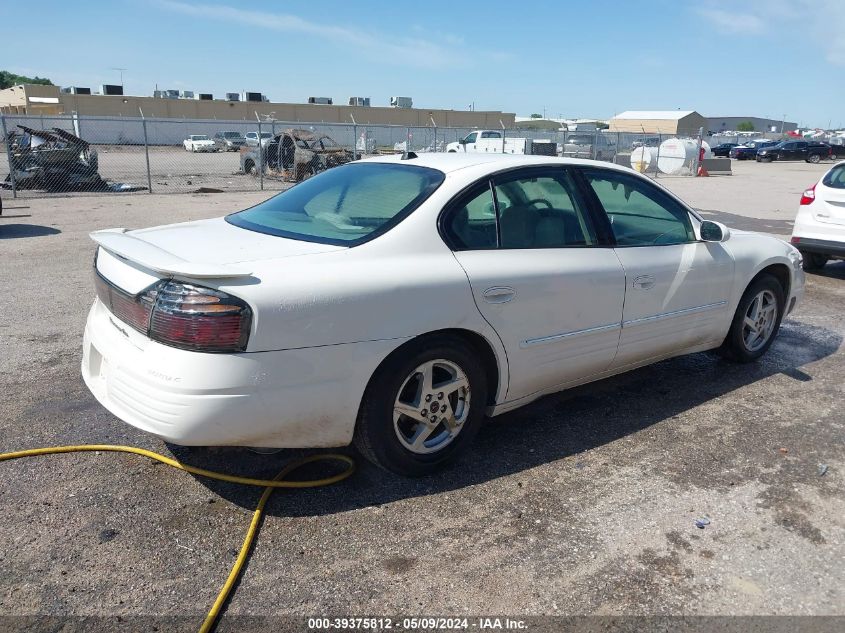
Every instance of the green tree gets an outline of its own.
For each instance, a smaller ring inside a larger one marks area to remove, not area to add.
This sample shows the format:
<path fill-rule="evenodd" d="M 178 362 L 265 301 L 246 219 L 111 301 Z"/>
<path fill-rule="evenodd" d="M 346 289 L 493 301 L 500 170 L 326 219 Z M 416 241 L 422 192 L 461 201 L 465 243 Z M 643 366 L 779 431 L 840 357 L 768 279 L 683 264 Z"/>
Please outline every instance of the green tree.
<path fill-rule="evenodd" d="M 54 84 L 48 78 L 33 77 L 31 78 L 26 76 L 18 75 L 4 70 L 0 72 L 0 89 L 8 88 L 20 84 L 29 84 L 52 85 Z"/>
<path fill-rule="evenodd" d="M 746 121 L 738 124 L 737 127 L 737 131 L 744 132 L 751 132 L 755 131 L 754 124 L 750 121 Z"/>
<path fill-rule="evenodd" d="M 535 113 L 534 113 L 530 115 L 531 120 L 532 119 L 541 119 L 543 118 L 541 114 Z"/>

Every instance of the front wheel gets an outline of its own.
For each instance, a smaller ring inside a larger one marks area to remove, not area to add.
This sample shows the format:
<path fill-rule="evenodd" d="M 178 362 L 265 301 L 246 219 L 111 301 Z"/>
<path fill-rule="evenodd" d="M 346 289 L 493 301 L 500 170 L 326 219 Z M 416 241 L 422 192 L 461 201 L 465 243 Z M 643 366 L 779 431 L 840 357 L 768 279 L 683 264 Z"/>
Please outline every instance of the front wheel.
<path fill-rule="evenodd" d="M 785 303 L 784 290 L 776 278 L 768 274 L 762 274 L 746 289 L 739 303 L 728 334 L 720 349 L 722 355 L 732 360 L 743 363 L 751 362 L 762 356 L 771 345 L 780 327 Z"/>
<path fill-rule="evenodd" d="M 373 376 L 363 398 L 354 436 L 354 444 L 368 460 L 385 469 L 404 476 L 421 476 L 435 472 L 466 449 L 483 423 L 487 394 L 485 373 L 472 346 L 457 336 L 435 336 L 421 339 L 398 350 L 386 360 Z"/>

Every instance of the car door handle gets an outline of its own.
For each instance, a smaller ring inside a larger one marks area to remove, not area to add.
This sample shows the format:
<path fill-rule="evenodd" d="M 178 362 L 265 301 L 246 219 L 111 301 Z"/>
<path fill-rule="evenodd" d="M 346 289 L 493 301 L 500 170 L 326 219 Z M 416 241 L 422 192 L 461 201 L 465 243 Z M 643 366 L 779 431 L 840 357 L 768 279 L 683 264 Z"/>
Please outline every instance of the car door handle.
<path fill-rule="evenodd" d="M 497 304 L 506 303 L 512 300 L 515 296 L 516 292 L 513 288 L 507 287 L 492 287 L 485 290 L 483 294 L 484 301 L 488 303 Z"/>
<path fill-rule="evenodd" d="M 635 278 L 632 284 L 633 288 L 646 290 L 652 288 L 655 284 L 655 278 L 650 275 L 642 275 Z"/>

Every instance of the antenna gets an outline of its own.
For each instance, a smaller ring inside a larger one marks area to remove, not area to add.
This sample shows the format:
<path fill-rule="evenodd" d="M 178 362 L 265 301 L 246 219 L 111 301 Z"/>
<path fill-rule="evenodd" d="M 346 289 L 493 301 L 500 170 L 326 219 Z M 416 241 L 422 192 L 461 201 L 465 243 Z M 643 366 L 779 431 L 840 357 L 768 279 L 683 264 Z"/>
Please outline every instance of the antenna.
<path fill-rule="evenodd" d="M 123 75 L 124 71 L 129 70 L 126 68 L 112 67 L 109 69 L 113 70 L 121 72 L 120 73 L 120 84 L 123 89 L 124 86 Z"/>

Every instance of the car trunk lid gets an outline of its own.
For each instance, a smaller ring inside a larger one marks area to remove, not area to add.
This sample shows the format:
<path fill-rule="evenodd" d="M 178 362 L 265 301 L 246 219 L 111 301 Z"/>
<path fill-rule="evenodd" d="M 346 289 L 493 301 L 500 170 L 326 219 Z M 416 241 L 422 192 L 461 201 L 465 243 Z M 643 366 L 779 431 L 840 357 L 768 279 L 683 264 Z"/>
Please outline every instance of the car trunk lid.
<path fill-rule="evenodd" d="M 101 247 L 97 267 L 98 272 L 111 282 L 129 292 L 137 293 L 163 277 L 176 277 L 192 279 L 227 279 L 250 276 L 255 261 L 335 251 L 344 247 L 302 241 L 250 231 L 230 224 L 223 217 L 131 231 L 121 228 L 93 232 L 90 236 Z"/>

